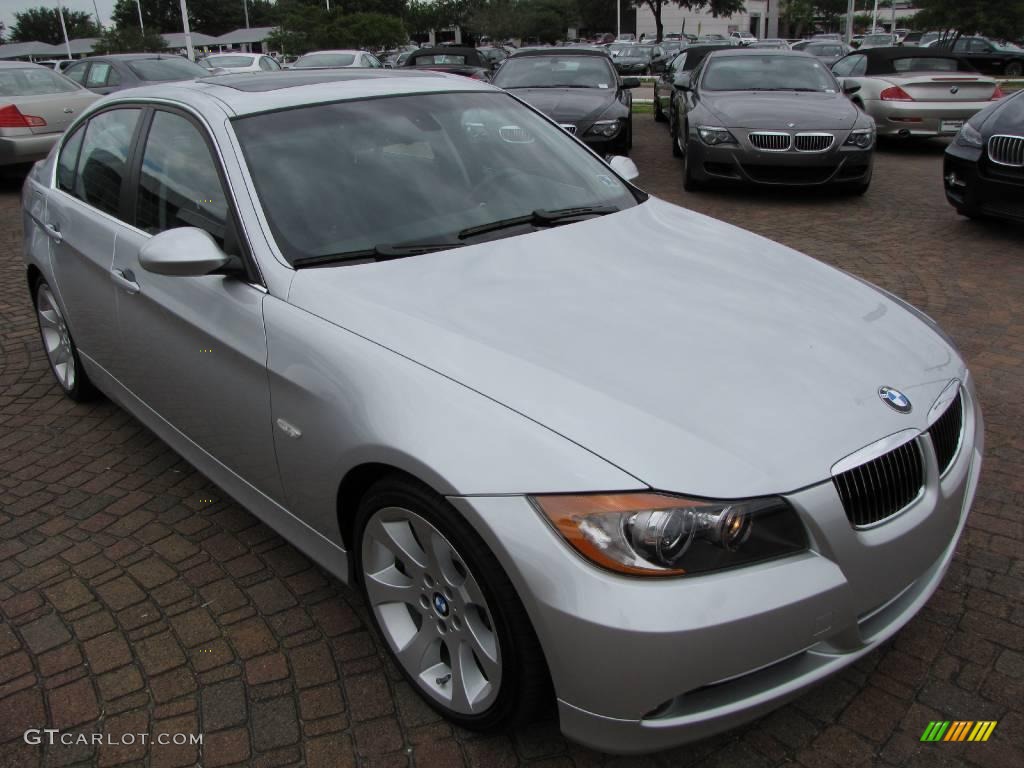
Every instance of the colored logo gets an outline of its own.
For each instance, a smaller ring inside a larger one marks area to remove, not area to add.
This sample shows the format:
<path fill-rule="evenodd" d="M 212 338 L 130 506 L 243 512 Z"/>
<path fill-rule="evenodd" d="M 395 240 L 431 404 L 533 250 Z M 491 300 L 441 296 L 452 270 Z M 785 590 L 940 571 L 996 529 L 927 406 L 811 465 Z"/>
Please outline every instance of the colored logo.
<path fill-rule="evenodd" d="M 980 742 L 987 741 L 996 727 L 998 721 L 930 721 L 919 741 L 926 742 L 936 742 L 940 741 L 959 742 L 967 741 Z"/>
<path fill-rule="evenodd" d="M 908 397 L 898 390 L 887 386 L 881 386 L 878 391 L 879 396 L 885 403 L 898 412 L 905 414 L 910 412 L 912 407 Z"/>
<path fill-rule="evenodd" d="M 447 617 L 449 610 L 449 605 L 445 597 L 436 592 L 433 598 L 433 603 L 435 610 L 440 617 Z"/>

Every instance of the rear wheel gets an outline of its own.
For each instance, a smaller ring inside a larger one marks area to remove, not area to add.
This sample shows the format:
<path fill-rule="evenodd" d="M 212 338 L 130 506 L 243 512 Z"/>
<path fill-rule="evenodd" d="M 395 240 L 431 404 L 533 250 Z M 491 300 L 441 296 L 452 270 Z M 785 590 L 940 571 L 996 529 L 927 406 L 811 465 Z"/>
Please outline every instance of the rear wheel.
<path fill-rule="evenodd" d="M 35 302 L 38 324 L 43 345 L 53 374 L 67 397 L 76 402 L 81 402 L 94 399 L 98 394 L 81 365 L 80 359 L 73 339 L 62 312 L 46 281 L 40 278 L 35 286 Z"/>
<path fill-rule="evenodd" d="M 433 708 L 460 726 L 478 730 L 509 726 L 532 717 L 551 697 L 546 664 L 527 615 L 510 581 L 480 537 L 443 498 L 413 479 L 397 476 L 377 482 L 361 500 L 356 521 L 360 579 L 374 622 L 408 681 Z"/>
<path fill-rule="evenodd" d="M 1005 75 L 1008 77 L 1020 77 L 1024 71 L 1024 64 L 1018 61 L 1008 63 L 1005 69 Z"/>

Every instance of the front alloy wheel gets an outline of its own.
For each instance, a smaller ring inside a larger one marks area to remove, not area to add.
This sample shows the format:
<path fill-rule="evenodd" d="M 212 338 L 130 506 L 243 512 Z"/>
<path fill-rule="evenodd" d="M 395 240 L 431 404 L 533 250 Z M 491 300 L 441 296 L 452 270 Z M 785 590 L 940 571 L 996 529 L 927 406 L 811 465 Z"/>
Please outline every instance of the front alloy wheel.
<path fill-rule="evenodd" d="M 529 620 L 510 583 L 483 542 L 445 500 L 419 484 L 404 478 L 396 478 L 376 484 L 363 499 L 358 513 L 359 573 L 373 619 L 406 678 L 435 709 L 464 728 L 485 729 L 520 721 L 535 711 L 542 695 L 546 695 L 547 671 Z"/>
<path fill-rule="evenodd" d="M 62 312 L 47 283 L 43 280 L 38 280 L 35 291 L 35 301 L 38 324 L 43 345 L 52 371 L 58 383 L 69 398 L 75 401 L 83 401 L 93 398 L 96 394 L 95 390 L 81 366 L 77 350 Z"/>

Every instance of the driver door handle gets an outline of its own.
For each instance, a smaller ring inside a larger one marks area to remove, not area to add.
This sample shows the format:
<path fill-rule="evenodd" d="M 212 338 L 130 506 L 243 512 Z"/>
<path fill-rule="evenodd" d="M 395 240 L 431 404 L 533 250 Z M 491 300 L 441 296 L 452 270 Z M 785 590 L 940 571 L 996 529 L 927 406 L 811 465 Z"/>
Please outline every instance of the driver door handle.
<path fill-rule="evenodd" d="M 58 223 L 47 223 L 43 225 L 44 232 L 47 236 L 56 243 L 61 243 L 63 239 Z"/>
<path fill-rule="evenodd" d="M 111 278 L 117 285 L 130 294 L 137 294 L 140 290 L 140 286 L 135 280 L 134 273 L 129 269 L 112 268 L 110 272 Z"/>

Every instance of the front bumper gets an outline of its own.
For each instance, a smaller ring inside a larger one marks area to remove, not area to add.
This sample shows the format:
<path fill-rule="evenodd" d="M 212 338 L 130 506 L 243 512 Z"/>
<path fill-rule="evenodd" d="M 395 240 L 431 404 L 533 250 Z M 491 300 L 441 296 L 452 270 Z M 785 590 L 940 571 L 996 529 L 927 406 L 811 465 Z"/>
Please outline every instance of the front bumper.
<path fill-rule="evenodd" d="M 842 145 L 849 132 L 836 132 L 836 145 L 824 152 L 798 152 L 794 150 L 776 152 L 757 149 L 751 145 L 745 133 L 733 129 L 739 144 L 710 146 L 694 135 L 690 135 L 687 151 L 693 153 L 690 159 L 690 171 L 694 179 L 700 182 L 716 181 L 781 186 L 819 186 L 835 184 L 857 184 L 867 182 L 871 177 L 873 162 L 873 146 L 867 149 Z"/>
<path fill-rule="evenodd" d="M 864 111 L 875 119 L 877 133 L 881 136 L 928 137 L 955 135 L 960 125 L 992 102 L 987 101 L 973 102 L 899 102 L 874 99 L 864 101 Z"/>
<path fill-rule="evenodd" d="M 33 163 L 46 157 L 57 140 L 61 136 L 59 132 L 48 134 L 27 134 L 23 136 L 10 136 L 0 137 L 0 165 L 12 165 L 26 163 Z"/>
<path fill-rule="evenodd" d="M 904 511 L 880 526 L 865 530 L 852 529 L 831 481 L 787 495 L 807 526 L 812 543 L 806 553 L 745 568 L 680 579 L 632 579 L 605 572 L 578 558 L 521 497 L 456 498 L 451 500 L 483 536 L 517 588 L 544 649 L 558 699 L 562 733 L 592 748 L 615 753 L 636 753 L 668 748 L 732 728 L 774 709 L 809 686 L 864 656 L 906 624 L 935 592 L 950 562 L 974 497 L 981 465 L 983 426 L 976 398 L 969 385 L 965 390 L 965 425 L 959 458 L 941 479 L 929 441 L 926 491 Z"/>
<path fill-rule="evenodd" d="M 952 142 L 945 152 L 943 174 L 945 191 L 948 202 L 963 213 L 977 213 L 1020 221 L 1024 221 L 1024 169 L 999 166 L 989 162 L 982 149 L 960 146 Z"/>

